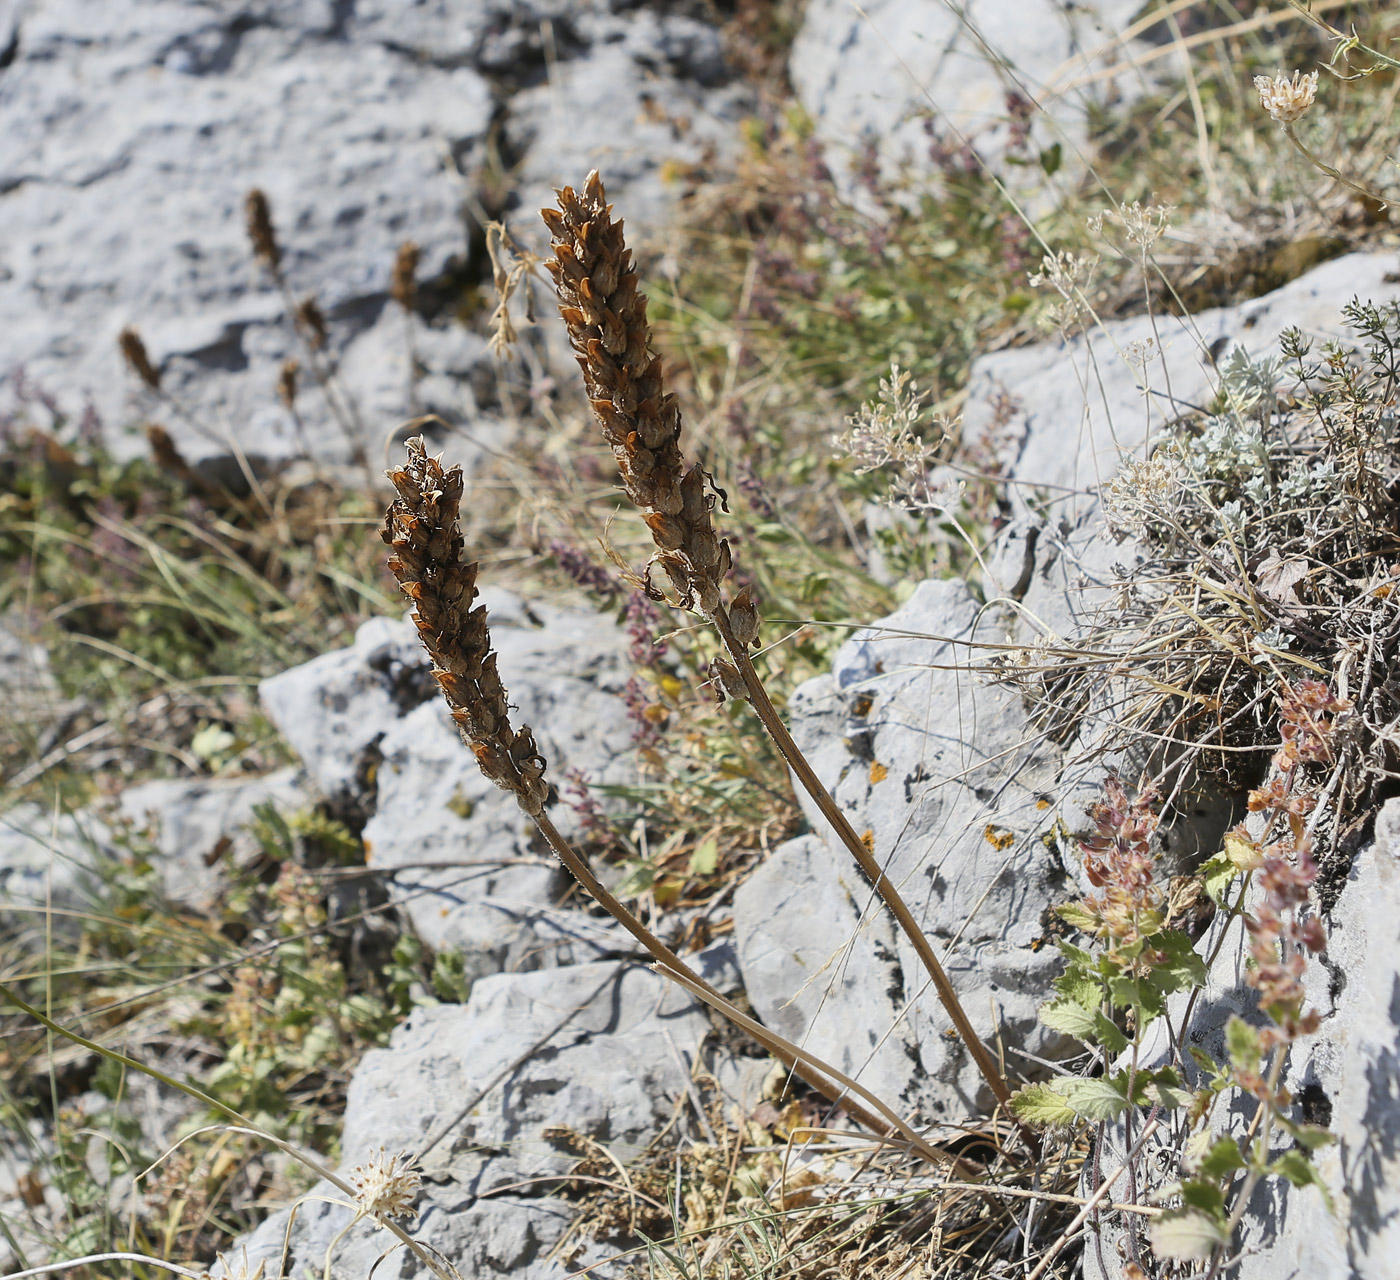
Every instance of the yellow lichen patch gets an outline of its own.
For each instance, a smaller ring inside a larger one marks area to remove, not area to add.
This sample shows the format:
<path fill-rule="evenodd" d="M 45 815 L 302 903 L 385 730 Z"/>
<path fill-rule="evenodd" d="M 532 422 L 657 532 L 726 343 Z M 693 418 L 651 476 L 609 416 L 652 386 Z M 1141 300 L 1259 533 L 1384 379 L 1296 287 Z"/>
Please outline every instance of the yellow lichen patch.
<path fill-rule="evenodd" d="M 875 784 L 884 780 L 888 775 L 888 770 L 886 766 L 877 761 L 873 761 L 870 766 L 869 777 L 871 784 Z"/>
<path fill-rule="evenodd" d="M 861 841 L 867 850 L 873 853 L 874 849 L 874 840 L 873 829 L 866 829 L 861 835 Z"/>
<path fill-rule="evenodd" d="M 1011 831 L 999 829 L 994 824 L 988 824 L 984 831 L 984 839 L 998 851 L 1002 851 L 1010 847 L 1015 842 L 1015 835 Z"/>

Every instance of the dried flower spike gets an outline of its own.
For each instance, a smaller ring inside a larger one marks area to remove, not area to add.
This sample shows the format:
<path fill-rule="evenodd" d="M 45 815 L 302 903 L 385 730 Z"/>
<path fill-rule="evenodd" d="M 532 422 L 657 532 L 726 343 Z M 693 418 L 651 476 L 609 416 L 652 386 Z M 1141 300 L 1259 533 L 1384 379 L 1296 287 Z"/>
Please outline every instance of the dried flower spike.
<path fill-rule="evenodd" d="M 420 247 L 414 242 L 410 240 L 402 243 L 398 249 L 391 278 L 390 295 L 404 310 L 413 310 L 417 295 L 417 285 L 416 274 L 420 259 Z"/>
<path fill-rule="evenodd" d="M 278 396 L 283 405 L 290 410 L 293 406 L 296 398 L 298 386 L 298 377 L 300 370 L 300 364 L 295 358 L 289 357 L 282 364 L 278 379 L 277 390 Z"/>
<path fill-rule="evenodd" d="M 421 1187 L 421 1176 L 412 1157 L 402 1151 L 390 1155 L 382 1145 L 367 1161 L 354 1167 L 349 1180 L 355 1191 L 355 1200 L 360 1216 L 372 1217 L 382 1228 L 392 1219 L 403 1219 L 411 1223 L 416 1221 L 418 1214 L 413 1203 Z"/>
<path fill-rule="evenodd" d="M 161 379 L 160 371 L 151 363 L 144 343 L 136 329 L 128 326 L 119 333 L 118 342 L 122 354 L 127 363 L 149 389 L 159 390 Z"/>
<path fill-rule="evenodd" d="M 1283 76 L 1269 77 L 1263 75 L 1254 77 L 1254 85 L 1259 94 L 1261 104 L 1273 120 L 1285 125 L 1294 123 L 1308 111 L 1315 101 L 1318 82 L 1318 71 L 1305 74 L 1295 70 L 1291 80 Z"/>
<path fill-rule="evenodd" d="M 274 272 L 280 268 L 281 253 L 271 216 L 269 203 L 264 192 L 258 188 L 252 188 L 247 194 L 245 201 L 246 228 L 256 258 Z"/>
<path fill-rule="evenodd" d="M 463 562 L 463 539 L 457 522 L 464 483 L 460 466 L 444 472 L 439 459 L 428 456 L 421 436 L 407 441 L 407 465 L 387 473 L 399 495 L 388 509 L 381 530 L 381 538 L 394 549 L 388 565 L 416 607 L 412 615 L 454 719 L 487 778 L 514 794 L 527 815 L 541 814 L 549 791 L 544 779 L 545 762 L 528 727 L 515 730 L 510 726 L 507 700 L 491 647 L 485 606 L 475 606 L 477 565 Z"/>
<path fill-rule="evenodd" d="M 320 351 L 325 347 L 328 334 L 326 318 L 318 303 L 313 295 L 307 295 L 296 308 L 295 320 L 304 330 L 308 343 L 313 351 Z"/>
<path fill-rule="evenodd" d="M 581 368 L 593 410 L 617 459 L 625 489 L 632 501 L 644 509 L 658 552 L 656 557 L 687 608 L 696 604 L 711 617 L 721 605 L 720 584 L 732 565 L 728 544 L 717 537 L 710 514 L 715 500 L 704 469 L 697 465 L 686 470 L 679 446 L 681 419 L 676 398 L 664 391 L 660 356 L 652 352 L 645 304 L 623 235 L 622 222 L 613 220 L 597 170 L 589 174 L 581 195 L 568 186 L 558 192 L 559 209 L 541 210 L 552 237 L 553 258 L 545 264 L 555 280 L 562 315 Z"/>

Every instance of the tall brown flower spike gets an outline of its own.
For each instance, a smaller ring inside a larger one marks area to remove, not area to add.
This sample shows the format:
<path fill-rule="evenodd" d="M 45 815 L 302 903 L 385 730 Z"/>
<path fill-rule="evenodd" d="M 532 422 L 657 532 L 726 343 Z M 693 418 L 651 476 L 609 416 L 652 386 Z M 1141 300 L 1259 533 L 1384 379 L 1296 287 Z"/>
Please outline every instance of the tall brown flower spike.
<path fill-rule="evenodd" d="M 415 602 L 413 618 L 454 719 L 484 773 L 491 781 L 514 794 L 525 813 L 540 816 L 546 800 L 545 763 L 527 726 L 515 731 L 510 724 L 506 693 L 497 672 L 496 655 L 491 651 L 485 606 L 475 607 L 477 564 L 463 562 L 463 540 L 457 520 L 464 485 L 460 466 L 444 472 L 439 459 L 428 456 L 421 436 L 407 441 L 407 465 L 387 473 L 399 495 L 386 512 L 380 536 L 394 549 L 388 563 L 406 595 Z"/>
<path fill-rule="evenodd" d="M 721 606 L 720 584 L 731 566 L 729 546 L 715 534 L 711 513 L 715 501 L 702 466 L 685 467 L 679 445 L 681 418 L 675 397 L 664 391 L 660 357 L 651 350 L 645 302 L 623 238 L 623 222 L 613 220 L 597 170 L 588 175 L 582 196 L 567 186 L 558 192 L 559 210 L 541 210 L 552 235 L 553 258 L 545 264 L 554 278 L 569 336 L 581 367 L 592 406 L 618 462 L 625 491 L 644 512 L 658 550 L 657 558 L 687 607 L 696 603 L 710 617 Z"/>
<path fill-rule="evenodd" d="M 679 444 L 680 414 L 676 399 L 664 391 L 660 358 L 651 349 L 645 297 L 640 293 L 620 220 L 614 222 L 597 170 L 589 173 L 581 196 L 570 186 L 557 192 L 559 209 L 540 211 L 552 235 L 554 258 L 545 264 L 554 277 L 562 316 L 583 374 L 592 408 L 617 459 L 626 493 L 644 511 L 661 563 L 686 608 L 697 607 L 714 624 L 728 656 L 712 664 L 717 686 L 729 695 L 746 698 L 796 778 L 878 892 L 915 949 L 957 1031 L 999 1103 L 1008 1101 L 1011 1093 L 1003 1073 L 974 1030 L 930 942 L 901 895 L 795 743 L 764 688 L 747 651 L 759 634 L 759 612 L 746 590 L 726 606 L 720 586 L 731 565 L 729 544 L 716 536 L 712 520 L 713 496 L 705 471 L 698 464 L 685 471 Z M 1029 1143 L 1037 1140 L 1023 1125 Z"/>

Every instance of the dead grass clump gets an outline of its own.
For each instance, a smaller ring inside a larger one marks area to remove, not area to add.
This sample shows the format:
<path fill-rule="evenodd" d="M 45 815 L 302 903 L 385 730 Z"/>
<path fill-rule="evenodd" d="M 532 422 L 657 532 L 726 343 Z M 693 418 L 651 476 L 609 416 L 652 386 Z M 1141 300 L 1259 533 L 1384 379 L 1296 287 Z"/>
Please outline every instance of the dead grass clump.
<path fill-rule="evenodd" d="M 1400 644 L 1400 449 L 1394 406 L 1400 382 L 1400 308 L 1353 301 L 1343 311 L 1355 340 L 1327 343 L 1318 353 L 1296 329 L 1282 339 L 1282 359 L 1249 360 L 1241 351 L 1226 364 L 1215 402 L 1125 466 L 1101 494 L 1106 523 L 1120 540 L 1132 539 L 1137 558 L 1115 584 L 1097 625 L 1050 664 L 1037 660 L 1011 674 L 1034 692 L 1045 720 L 1068 735 L 1091 722 L 1108 728 L 1094 749 L 1135 751 L 1170 790 L 1189 777 L 1206 778 L 1235 794 L 1258 782 L 1278 741 L 1277 710 L 1305 680 L 1330 682 L 1338 701 L 1349 704 L 1324 757 L 1310 762 L 1321 798 L 1310 828 L 1322 851 L 1324 903 L 1379 806 L 1400 777 L 1400 686 L 1394 675 Z"/>

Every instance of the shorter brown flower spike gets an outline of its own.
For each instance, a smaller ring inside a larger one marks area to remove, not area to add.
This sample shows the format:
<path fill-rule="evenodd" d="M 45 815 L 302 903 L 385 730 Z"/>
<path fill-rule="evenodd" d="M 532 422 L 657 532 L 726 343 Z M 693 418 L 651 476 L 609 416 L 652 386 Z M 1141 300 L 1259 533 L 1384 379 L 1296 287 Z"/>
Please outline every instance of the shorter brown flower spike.
<path fill-rule="evenodd" d="M 122 330 L 117 340 L 122 354 L 127 363 L 145 385 L 152 390 L 159 390 L 161 381 L 160 372 L 150 361 L 145 345 L 138 332 L 132 326 Z"/>
<path fill-rule="evenodd" d="M 711 515 L 715 500 L 706 472 L 698 465 L 686 469 L 678 443 L 682 423 L 676 397 L 664 391 L 661 357 L 652 351 L 646 307 L 623 235 L 623 222 L 613 220 L 597 170 L 588 175 L 582 195 L 569 186 L 558 191 L 559 208 L 540 211 L 552 235 L 553 259 L 544 264 L 554 277 L 561 313 L 580 366 L 594 413 L 615 455 L 628 497 L 643 510 L 658 550 L 656 557 L 687 608 L 696 604 L 709 617 L 722 607 L 720 585 L 732 565 L 728 543 L 716 537 Z"/>
<path fill-rule="evenodd" d="M 246 228 L 256 258 L 274 272 L 280 268 L 281 253 L 271 216 L 269 202 L 264 192 L 258 188 L 252 188 L 247 194 L 245 201 Z"/>
<path fill-rule="evenodd" d="M 485 606 L 475 606 L 477 565 L 463 562 L 463 539 L 457 522 L 464 483 L 460 466 L 444 472 L 439 459 L 428 456 L 421 436 L 407 440 L 407 464 L 386 473 L 399 494 L 386 512 L 380 535 L 392 548 L 388 566 L 416 607 L 412 616 L 454 719 L 486 778 L 514 794 L 525 813 L 537 817 L 544 809 L 548 788 L 544 778 L 545 762 L 528 727 L 511 728 L 505 690 L 498 675 L 496 656 L 491 650 Z"/>

